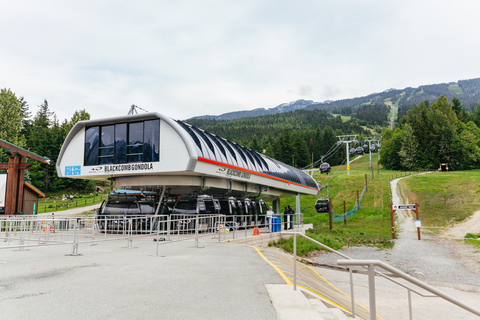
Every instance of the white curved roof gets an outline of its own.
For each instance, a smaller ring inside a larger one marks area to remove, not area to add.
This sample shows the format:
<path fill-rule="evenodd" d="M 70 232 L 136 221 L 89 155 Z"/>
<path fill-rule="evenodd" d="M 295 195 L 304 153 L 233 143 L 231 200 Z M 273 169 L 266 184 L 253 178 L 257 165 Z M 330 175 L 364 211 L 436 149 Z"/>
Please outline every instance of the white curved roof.
<path fill-rule="evenodd" d="M 155 184 L 162 185 L 180 180 L 179 184 L 186 185 L 190 183 L 185 177 L 203 177 L 202 183 L 205 187 L 205 177 L 216 178 L 216 187 L 222 189 L 220 179 L 243 183 L 260 185 L 269 188 L 280 190 L 276 193 L 299 193 L 318 194 L 318 185 L 314 179 L 302 171 L 259 153 L 193 126 L 181 121 L 176 121 L 158 113 L 141 114 L 95 120 L 81 121 L 76 124 L 68 134 L 60 152 L 57 162 L 57 171 L 60 177 L 66 177 L 92 179 L 105 179 L 112 178 L 124 184 L 147 185 Z M 92 165 L 85 165 L 85 130 L 92 127 L 100 127 L 123 123 L 132 123 L 151 120 L 159 119 L 159 161 L 128 163 L 99 163 Z M 176 180 L 172 176 L 183 177 Z M 198 181 L 192 181 L 191 184 L 198 184 Z M 225 189 L 231 188 L 231 183 Z"/>

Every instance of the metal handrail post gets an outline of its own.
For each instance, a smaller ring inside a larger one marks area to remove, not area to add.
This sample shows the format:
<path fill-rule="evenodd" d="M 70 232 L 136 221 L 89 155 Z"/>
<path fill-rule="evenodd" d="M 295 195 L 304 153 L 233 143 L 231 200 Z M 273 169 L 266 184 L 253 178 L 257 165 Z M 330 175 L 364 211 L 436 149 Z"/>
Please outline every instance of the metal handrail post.
<path fill-rule="evenodd" d="M 296 292 L 297 277 L 296 266 L 297 262 L 296 255 L 296 247 L 297 249 L 296 242 L 296 232 L 294 235 L 293 245 L 294 251 L 294 258 L 293 256 L 294 262 L 294 269 L 293 267 L 294 275 L 294 289 Z"/>
<path fill-rule="evenodd" d="M 350 280 L 351 297 L 352 309 L 352 317 L 355 318 L 355 307 L 354 292 L 353 279 L 353 275 L 352 268 L 349 268 Z"/>
<path fill-rule="evenodd" d="M 195 247 L 198 247 L 198 226 L 199 222 L 198 215 L 195 219 Z"/>
<path fill-rule="evenodd" d="M 236 215 L 234 215 L 233 220 L 233 228 L 232 226 L 233 232 L 233 240 L 235 240 L 235 236 L 236 224 Z"/>
<path fill-rule="evenodd" d="M 168 215 L 167 218 L 167 235 L 168 241 L 172 240 L 170 238 L 171 220 L 170 215 Z"/>
<path fill-rule="evenodd" d="M 247 217 L 245 214 L 243 217 L 244 223 L 243 221 L 245 232 L 245 238 L 247 238 Z"/>
<path fill-rule="evenodd" d="M 218 231 L 218 235 L 219 241 L 218 241 L 220 244 L 221 240 L 221 230 L 220 226 L 224 224 L 221 224 L 221 220 L 219 215 L 218 217 L 217 223 Z"/>
<path fill-rule="evenodd" d="M 25 225 L 25 220 L 22 220 L 21 227 L 21 232 L 20 239 L 19 243 L 20 241 L 20 246 L 19 250 L 22 251 L 24 250 L 24 246 L 23 248 L 24 242 L 24 235 L 26 226 Z"/>
<path fill-rule="evenodd" d="M 128 233 L 127 242 L 127 248 L 131 248 L 132 246 L 132 235 L 133 229 L 132 231 L 133 223 L 133 219 L 131 218 L 128 219 L 129 223 Z"/>
<path fill-rule="evenodd" d="M 380 267 L 412 283 L 421 288 L 458 306 L 475 314 L 480 316 L 480 310 L 472 307 L 443 292 L 413 277 L 383 262 L 378 260 L 337 260 L 338 265 L 352 266 L 356 266 L 375 265 Z M 369 269 L 370 272 L 370 266 Z"/>
<path fill-rule="evenodd" d="M 411 291 L 410 289 L 406 289 L 408 290 L 408 297 L 409 313 L 409 319 L 411 320 L 413 319 L 412 308 L 411 295 Z"/>
<path fill-rule="evenodd" d="M 375 270 L 374 272 L 375 265 L 372 263 L 368 265 L 368 272 L 369 292 L 369 296 L 370 316 L 370 320 L 376 320 L 376 307 L 375 286 Z"/>
<path fill-rule="evenodd" d="M 13 221 L 10 220 L 9 223 L 8 233 L 7 237 L 8 241 L 7 245 L 10 246 L 10 238 L 12 231 L 13 227 L 12 229 L 12 225 Z"/>
<path fill-rule="evenodd" d="M 77 219 L 74 219 L 74 226 L 73 235 L 72 248 L 72 252 L 71 256 L 76 256 L 78 253 L 78 243 L 77 226 Z"/>
<path fill-rule="evenodd" d="M 158 258 L 159 248 L 159 244 L 160 240 L 159 237 L 160 221 L 158 221 L 157 224 L 157 228 L 156 232 L 157 236 L 156 245 L 156 255 Z"/>

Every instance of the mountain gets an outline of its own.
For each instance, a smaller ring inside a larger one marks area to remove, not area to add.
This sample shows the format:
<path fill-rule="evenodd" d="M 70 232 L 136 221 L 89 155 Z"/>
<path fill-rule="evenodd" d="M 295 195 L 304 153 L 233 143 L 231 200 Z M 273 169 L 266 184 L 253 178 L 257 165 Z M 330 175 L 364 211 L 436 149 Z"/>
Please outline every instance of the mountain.
<path fill-rule="evenodd" d="M 293 111 L 299 109 L 303 109 L 311 105 L 318 104 L 318 103 L 311 100 L 298 100 L 293 102 L 285 103 L 281 104 L 276 107 L 267 109 L 263 108 L 259 108 L 251 110 L 239 111 L 231 112 L 216 116 L 212 115 L 207 115 L 195 117 L 192 119 L 204 119 L 227 120 L 231 120 L 248 117 L 262 116 L 265 115 L 280 113 Z"/>
<path fill-rule="evenodd" d="M 267 109 L 263 108 L 226 113 L 218 116 L 208 115 L 195 117 L 192 119 L 204 119 L 229 120 L 273 114 L 293 111 L 299 109 L 304 109 L 308 110 L 319 109 L 325 110 L 334 113 L 340 113 L 345 114 L 345 108 L 351 109 L 350 113 L 356 109 L 363 105 L 372 105 L 376 104 L 381 105 L 393 105 L 397 107 L 405 106 L 410 107 L 419 104 L 424 101 L 432 101 L 437 99 L 441 95 L 445 95 L 450 102 L 453 97 L 457 97 L 468 110 L 480 103 L 480 78 L 475 79 L 463 80 L 455 82 L 427 85 L 420 86 L 416 88 L 409 87 L 402 89 L 395 89 L 391 88 L 379 93 L 374 93 L 366 96 L 339 100 L 334 101 L 314 102 L 310 100 L 299 100 L 287 103 L 281 104 L 276 107 Z"/>

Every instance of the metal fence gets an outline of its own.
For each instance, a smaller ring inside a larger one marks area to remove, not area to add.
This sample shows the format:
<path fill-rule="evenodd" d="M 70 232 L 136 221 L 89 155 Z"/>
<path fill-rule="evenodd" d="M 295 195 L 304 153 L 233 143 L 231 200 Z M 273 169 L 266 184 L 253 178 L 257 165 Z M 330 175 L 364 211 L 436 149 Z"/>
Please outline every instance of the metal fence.
<path fill-rule="evenodd" d="M 185 214 L 126 216 L 63 216 L 59 215 L 13 216 L 0 217 L 0 249 L 11 248 L 22 250 L 27 247 L 58 245 L 72 245 L 72 255 L 78 254 L 78 244 L 114 240 L 127 240 L 127 247 L 132 247 L 132 241 L 136 238 L 151 236 L 158 243 L 164 241 L 177 241 L 194 239 L 196 247 L 201 237 L 214 235 L 218 241 L 250 236 L 254 229 L 252 236 L 282 230 L 282 226 L 287 229 L 303 225 L 303 214 L 299 213 L 281 222 L 282 215 L 276 215 L 277 220 L 263 215 L 189 215 Z"/>

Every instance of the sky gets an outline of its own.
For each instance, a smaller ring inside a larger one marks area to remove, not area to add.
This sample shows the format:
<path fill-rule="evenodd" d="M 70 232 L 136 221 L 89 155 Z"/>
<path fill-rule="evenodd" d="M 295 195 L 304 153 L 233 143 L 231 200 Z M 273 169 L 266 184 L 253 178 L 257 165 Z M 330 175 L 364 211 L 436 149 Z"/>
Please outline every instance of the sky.
<path fill-rule="evenodd" d="M 35 114 L 45 99 L 59 119 L 70 119 L 75 111 L 84 109 L 95 119 L 125 115 L 133 104 L 145 110 L 184 120 L 199 115 L 217 115 L 228 112 L 272 107 L 299 99 L 312 100 L 318 102 L 358 97 L 393 88 L 399 89 L 480 77 L 480 49 L 478 16 L 480 2 L 476 0 L 360 0 L 272 1 L 254 0 L 228 1 L 202 0 L 106 1 L 0 0 L 0 88 L 7 88 L 27 101 L 31 112 Z"/>

